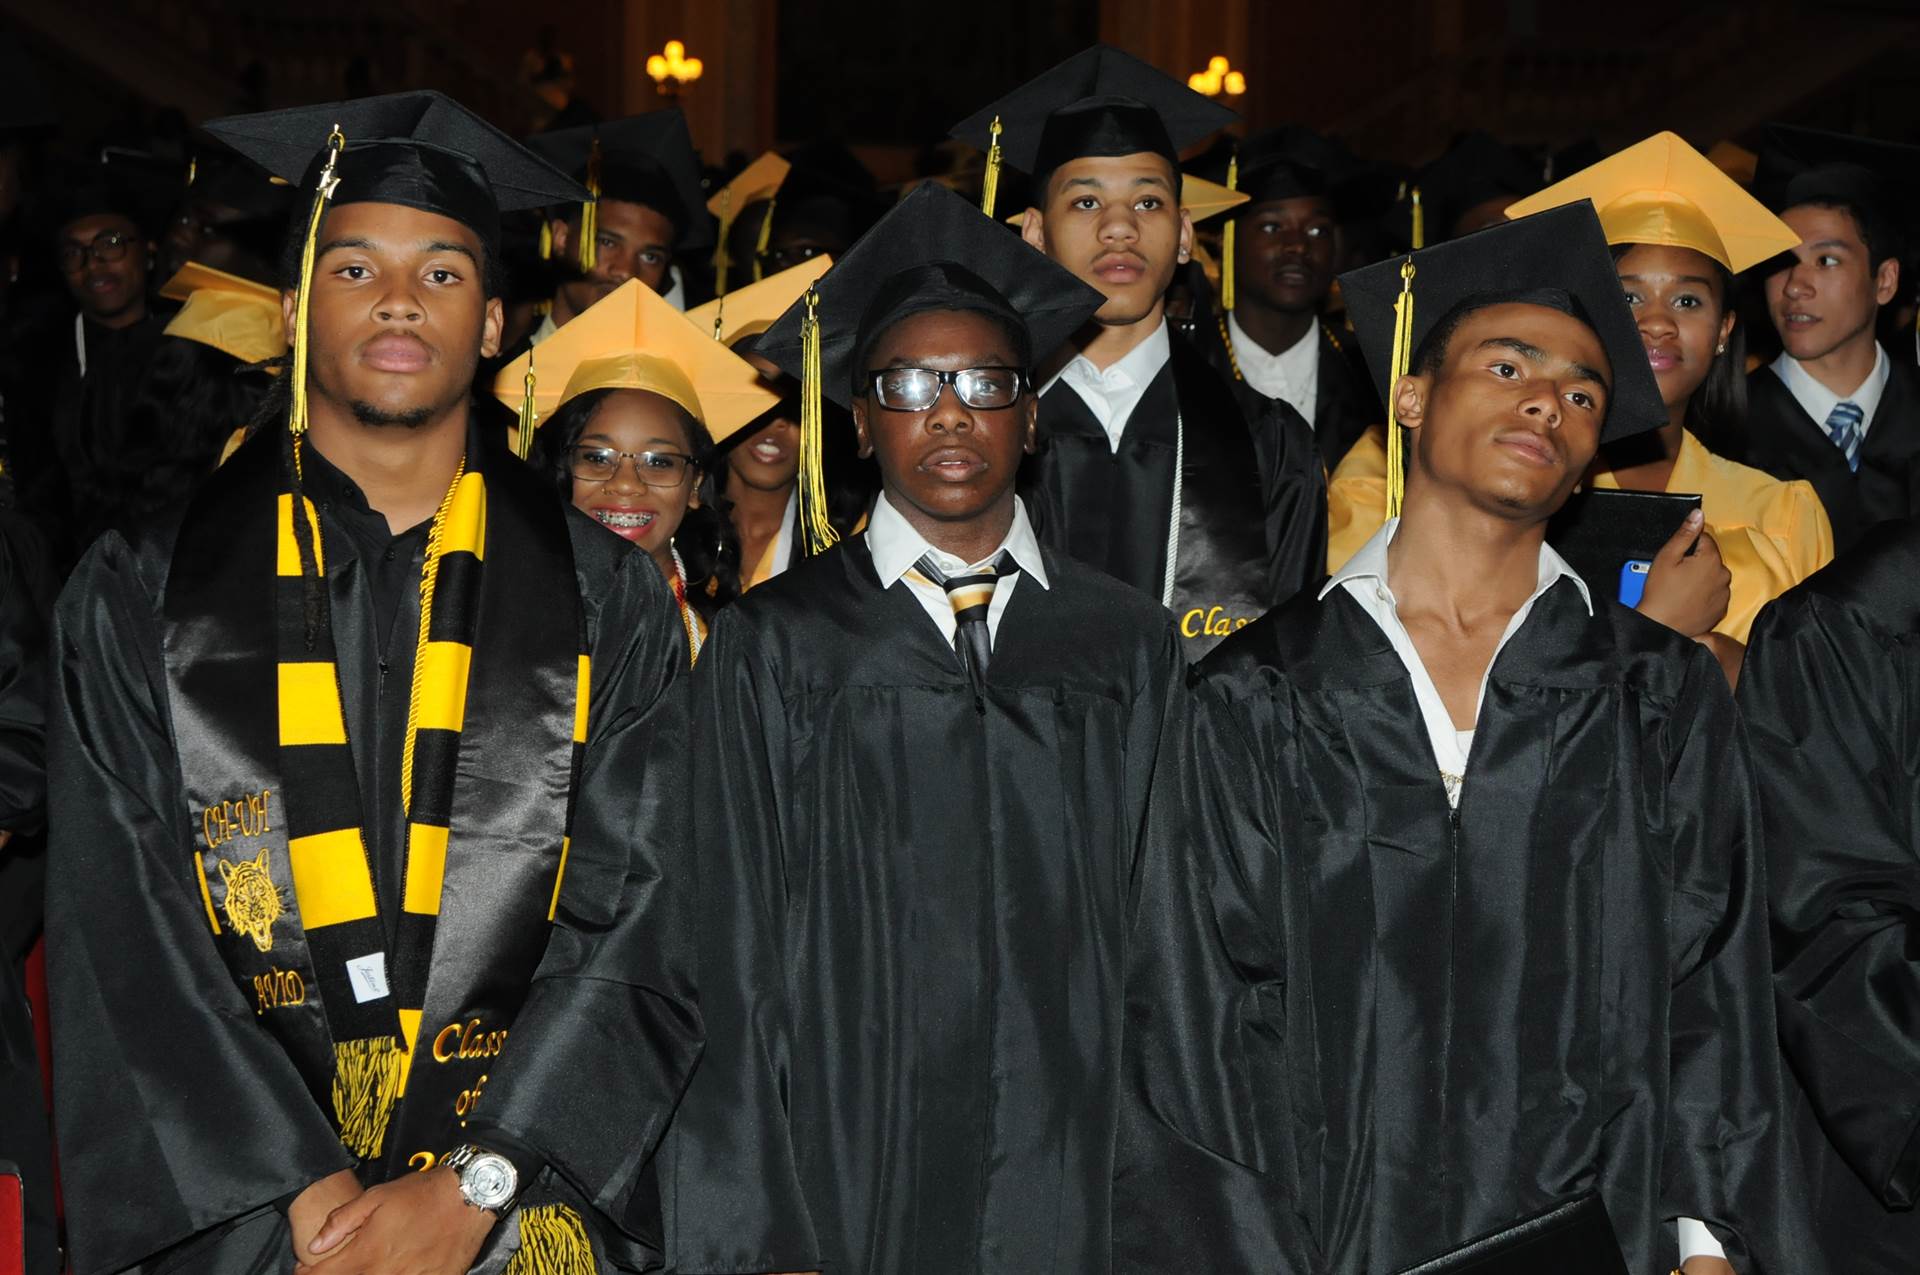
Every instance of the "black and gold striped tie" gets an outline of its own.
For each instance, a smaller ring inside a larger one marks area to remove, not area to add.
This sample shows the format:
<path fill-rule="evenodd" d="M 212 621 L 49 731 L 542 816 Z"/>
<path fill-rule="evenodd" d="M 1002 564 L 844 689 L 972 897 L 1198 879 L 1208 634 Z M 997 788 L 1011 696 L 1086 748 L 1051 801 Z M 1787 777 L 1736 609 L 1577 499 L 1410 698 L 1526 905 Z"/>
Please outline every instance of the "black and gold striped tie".
<path fill-rule="evenodd" d="M 958 575 L 946 575 L 934 561 L 931 553 L 924 555 L 916 565 L 917 571 L 944 589 L 956 620 L 955 650 L 977 683 L 985 674 L 990 660 L 991 638 L 988 622 L 989 610 L 999 579 L 1015 570 L 1008 551 L 1002 550 L 982 569 Z"/>

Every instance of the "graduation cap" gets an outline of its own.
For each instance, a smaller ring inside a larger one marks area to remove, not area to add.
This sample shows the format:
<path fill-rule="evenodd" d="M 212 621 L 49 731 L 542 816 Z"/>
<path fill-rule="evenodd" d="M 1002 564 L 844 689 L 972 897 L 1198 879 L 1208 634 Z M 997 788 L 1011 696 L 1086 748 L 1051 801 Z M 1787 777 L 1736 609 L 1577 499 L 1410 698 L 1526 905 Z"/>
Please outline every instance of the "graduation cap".
<path fill-rule="evenodd" d="M 717 295 L 726 296 L 730 264 L 728 240 L 736 218 L 751 205 L 764 202 L 769 205 L 761 222 L 753 266 L 757 281 L 760 268 L 758 253 L 764 252 L 771 229 L 772 200 L 791 169 L 790 161 L 777 153 L 770 151 L 762 154 L 723 185 L 707 201 L 707 209 L 717 219 L 718 225 L 713 260 Z"/>
<path fill-rule="evenodd" d="M 500 371 L 493 384 L 493 395 L 521 412 L 517 446 L 524 457 L 540 421 L 573 397 L 598 389 L 636 389 L 654 392 L 676 403 L 703 425 L 717 444 L 777 404 L 780 397 L 763 383 L 755 369 L 639 280 L 629 280 Z"/>
<path fill-rule="evenodd" d="M 988 314 L 1028 340 L 1029 356 L 1057 348 L 1104 304 L 1106 297 L 978 211 L 970 202 L 937 183 L 925 183 L 908 194 L 757 341 L 755 351 L 802 381 L 800 516 L 814 553 L 838 538 L 827 521 L 822 470 L 822 393 L 850 409 L 868 349 L 881 333 L 905 318 L 939 309 Z"/>
<path fill-rule="evenodd" d="M 284 355 L 287 346 L 280 292 L 275 288 L 191 261 L 161 287 L 161 296 L 184 304 L 163 329 L 166 335 L 181 337 L 221 350 L 243 363 L 255 364 Z"/>
<path fill-rule="evenodd" d="M 1137 58 L 1104 44 L 1091 47 L 1048 70 L 955 126 L 950 135 L 988 152 L 981 209 L 992 216 L 1002 162 L 1040 180 L 1064 163 L 1079 158 L 1154 153 L 1178 168 L 1180 152 L 1238 119 L 1237 114 Z"/>
<path fill-rule="evenodd" d="M 683 114 L 674 107 L 607 122 L 578 126 L 540 134 L 528 139 L 529 147 L 581 181 L 593 198 L 583 201 L 576 256 L 582 271 L 595 265 L 597 200 L 611 200 L 642 205 L 657 211 L 673 225 L 677 250 L 695 250 L 712 244 L 713 222 L 705 213 L 699 163 Z"/>
<path fill-rule="evenodd" d="M 1514 200 L 1537 192 L 1543 184 L 1540 168 L 1519 151 L 1484 132 L 1474 131 L 1461 135 L 1446 152 L 1420 170 L 1408 189 L 1413 232 L 1410 240 L 1416 248 L 1450 236 L 1453 226 L 1468 210 L 1494 199 Z"/>
<path fill-rule="evenodd" d="M 588 193 L 565 174 L 471 112 L 437 92 L 419 91 L 216 119 L 202 128 L 312 199 L 298 279 L 299 317 L 293 336 L 292 403 L 288 427 L 296 436 L 306 429 L 307 330 L 304 322 L 317 236 L 327 203 L 392 203 L 451 218 L 473 229 L 491 254 L 498 251 L 501 213 L 587 200 Z"/>
<path fill-rule="evenodd" d="M 866 231 L 884 211 L 886 202 L 871 171 L 843 144 L 824 140 L 804 146 L 788 155 L 790 170 L 771 197 L 763 229 L 763 241 L 775 233 L 800 235 L 846 246 Z"/>
<path fill-rule="evenodd" d="M 1517 218 L 1582 200 L 1593 203 L 1609 244 L 1658 244 L 1687 248 L 1704 254 L 1736 274 L 1799 245 L 1800 237 L 1694 148 L 1671 132 L 1660 132 L 1507 208 L 1507 216 Z"/>
<path fill-rule="evenodd" d="M 1803 204 L 1838 204 L 1852 209 L 1878 260 L 1899 255 L 1909 245 L 1907 233 L 1913 222 L 1912 208 L 1920 201 L 1920 147 L 1797 127 L 1769 124 L 1763 132 L 1753 188 L 1756 196 L 1777 213 Z"/>
<path fill-rule="evenodd" d="M 687 312 L 685 318 L 730 348 L 741 337 L 762 333 L 807 292 L 832 264 L 832 257 L 823 254 L 761 280 L 720 296 Z"/>
<path fill-rule="evenodd" d="M 1609 442 L 1662 426 L 1669 418 L 1622 289 L 1600 220 L 1591 205 L 1582 201 L 1539 213 L 1344 274 L 1340 281 L 1351 321 L 1388 413 L 1388 517 L 1398 516 L 1404 487 L 1401 434 L 1393 389 L 1430 333 L 1459 310 L 1508 303 L 1544 306 L 1575 317 L 1594 330 L 1608 356 L 1613 380 L 1600 441 Z"/>

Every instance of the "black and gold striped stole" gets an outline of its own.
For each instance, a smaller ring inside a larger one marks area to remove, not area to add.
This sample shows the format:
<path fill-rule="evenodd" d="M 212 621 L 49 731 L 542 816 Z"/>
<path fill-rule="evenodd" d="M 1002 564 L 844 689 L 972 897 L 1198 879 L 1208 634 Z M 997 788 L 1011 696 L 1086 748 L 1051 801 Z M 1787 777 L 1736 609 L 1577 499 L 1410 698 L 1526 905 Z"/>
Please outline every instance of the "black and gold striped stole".
<path fill-rule="evenodd" d="M 435 1027 L 476 1014 L 503 1028 L 511 1022 L 559 897 L 573 802 L 584 753 L 590 670 L 564 521 L 551 520 L 527 473 L 504 451 L 456 474 L 431 525 L 420 587 L 420 611 L 400 786 L 406 814 L 406 853 L 397 916 L 382 916 L 368 829 L 388 823 L 362 806 L 335 647 L 326 536 L 295 475 L 300 445 L 281 438 L 256 438 L 213 478 L 182 524 L 163 607 L 169 687 L 186 789 L 201 843 L 196 860 L 206 917 L 229 968 L 335 1119 L 343 1144 L 361 1159 L 384 1156 L 395 1109 L 407 1092 L 424 1013 Z M 403 1152 L 446 1149 L 458 1127 L 445 1068 L 436 1068 Z M 433 958 L 445 884 L 458 881 L 464 926 L 477 919 L 499 939 L 462 945 L 461 959 L 437 970 Z M 504 483 L 507 534 L 488 535 L 490 493 Z"/>

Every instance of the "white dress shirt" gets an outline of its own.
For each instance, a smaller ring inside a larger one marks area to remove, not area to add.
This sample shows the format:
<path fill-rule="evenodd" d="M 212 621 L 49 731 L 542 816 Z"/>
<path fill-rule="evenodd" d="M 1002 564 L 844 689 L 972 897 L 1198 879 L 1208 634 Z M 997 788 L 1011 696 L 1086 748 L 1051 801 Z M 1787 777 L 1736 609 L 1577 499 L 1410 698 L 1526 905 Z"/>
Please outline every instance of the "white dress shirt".
<path fill-rule="evenodd" d="M 1310 426 L 1314 426 L 1320 347 L 1318 322 L 1313 323 L 1295 344 L 1277 354 L 1269 352 L 1250 337 L 1238 323 L 1237 315 L 1229 314 L 1228 327 L 1236 363 L 1245 382 L 1266 397 L 1283 400 L 1296 409 Z"/>
<path fill-rule="evenodd" d="M 1807 372 L 1800 362 L 1783 351 L 1769 367 L 1802 409 L 1824 433 L 1828 418 L 1835 406 L 1844 401 L 1851 402 L 1860 408 L 1863 416 L 1860 431 L 1863 441 L 1872 424 L 1890 376 L 1890 362 L 1885 349 L 1876 343 L 1876 362 L 1865 381 L 1850 394 L 1842 395 L 1833 392 Z"/>
<path fill-rule="evenodd" d="M 1388 578 L 1388 547 L 1397 531 L 1399 519 L 1389 519 L 1323 587 L 1318 596 L 1323 601 L 1335 587 L 1344 587 L 1381 629 L 1412 679 L 1417 701 L 1451 807 L 1457 810 L 1475 730 L 1458 730 L 1400 617 Z M 1540 548 L 1536 589 L 1511 618 L 1496 647 L 1493 660 L 1529 617 L 1533 605 L 1563 577 L 1574 582 L 1591 616 L 1594 606 L 1587 586 L 1558 553 L 1543 541 Z M 1724 1258 L 1724 1250 L 1706 1226 L 1694 1218 L 1678 1218 L 1676 1227 L 1680 1261 L 1701 1255 Z M 1494 660 L 1483 673 L 1475 708 L 1476 725 Z"/>
<path fill-rule="evenodd" d="M 999 550 L 977 563 L 966 563 L 928 544 L 882 493 L 877 499 L 865 534 L 877 576 L 885 589 L 902 582 L 921 605 L 950 645 L 954 640 L 958 625 L 944 588 L 915 573 L 908 574 L 923 555 L 931 553 L 936 564 L 948 575 L 970 574 L 984 569 L 1002 549 L 1009 553 L 1016 570 L 1002 577 L 996 587 L 987 616 L 990 640 L 997 640 L 998 625 L 1021 576 L 1030 576 L 1041 589 L 1050 588 L 1037 539 L 1022 503 L 1016 498 L 1013 522 Z"/>
<path fill-rule="evenodd" d="M 1077 355 L 1041 389 L 1042 395 L 1062 380 L 1076 391 L 1107 434 L 1113 451 L 1117 453 L 1131 415 L 1150 384 L 1170 359 L 1171 343 L 1165 318 L 1144 341 L 1102 372 L 1084 355 Z"/>

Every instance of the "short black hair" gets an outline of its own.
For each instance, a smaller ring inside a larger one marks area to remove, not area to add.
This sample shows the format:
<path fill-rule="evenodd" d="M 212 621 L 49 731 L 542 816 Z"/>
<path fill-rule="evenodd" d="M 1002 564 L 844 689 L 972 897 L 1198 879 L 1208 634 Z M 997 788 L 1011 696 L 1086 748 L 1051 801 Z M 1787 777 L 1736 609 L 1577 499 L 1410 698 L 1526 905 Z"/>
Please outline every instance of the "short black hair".
<path fill-rule="evenodd" d="M 297 291 L 300 284 L 300 266 L 304 250 L 308 218 L 304 210 L 289 219 L 287 231 L 282 243 L 278 264 L 279 279 L 284 290 Z M 480 245 L 480 275 L 486 298 L 491 299 L 506 296 L 508 281 L 506 270 L 497 244 L 489 242 L 487 237 L 476 232 Z"/>
<path fill-rule="evenodd" d="M 1795 207 L 1817 207 L 1845 213 L 1850 216 L 1868 253 L 1871 268 L 1877 270 L 1887 260 L 1901 258 L 1906 247 L 1897 228 L 1878 206 L 1869 201 L 1847 198 L 1836 194 L 1831 196 L 1816 195 L 1796 201 Z"/>

